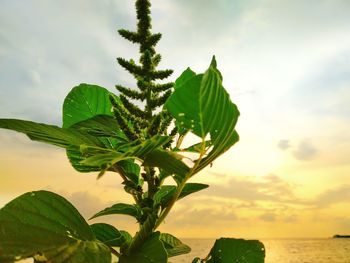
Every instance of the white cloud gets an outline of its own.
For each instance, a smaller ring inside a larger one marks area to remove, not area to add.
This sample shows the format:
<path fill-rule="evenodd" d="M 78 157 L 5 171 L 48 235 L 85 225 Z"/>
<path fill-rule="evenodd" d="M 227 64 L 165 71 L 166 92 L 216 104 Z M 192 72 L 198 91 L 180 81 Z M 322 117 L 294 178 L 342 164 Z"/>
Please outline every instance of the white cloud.
<path fill-rule="evenodd" d="M 277 147 L 282 150 L 286 150 L 291 147 L 290 142 L 291 141 L 284 139 L 282 139 L 278 142 Z"/>
<path fill-rule="evenodd" d="M 290 141 L 280 141 L 279 147 L 291 150 L 298 159 L 310 160 L 323 153 L 324 145 L 343 145 L 347 141 L 349 126 L 343 121 L 326 122 L 320 116 L 320 112 L 331 114 L 334 119 L 349 115 L 349 60 L 350 30 L 349 0 L 294 1 L 266 0 L 237 1 L 223 0 L 216 1 L 154 0 L 153 5 L 154 30 L 164 33 L 158 49 L 164 58 L 160 67 L 176 69 L 172 80 L 188 66 L 203 72 L 209 64 L 212 55 L 216 53 L 219 67 L 224 77 L 224 84 L 242 114 L 238 124 L 242 139 L 235 155 L 225 154 L 220 170 L 232 170 L 230 157 L 252 169 L 263 167 L 263 171 L 283 170 L 284 160 L 275 152 L 277 138 L 291 138 Z M 61 120 L 61 107 L 64 97 L 72 87 L 81 82 L 99 84 L 113 90 L 114 83 L 133 84 L 133 79 L 116 64 L 115 57 L 122 56 L 128 58 L 137 56 L 137 48 L 117 35 L 117 28 L 135 29 L 134 5 L 128 0 L 104 0 L 52 1 L 29 0 L 25 1 L 4 1 L 0 6 L 0 117 L 23 118 L 59 124 Z M 229 181 L 227 186 L 213 185 L 208 196 L 215 201 L 235 202 L 237 206 L 247 209 L 259 209 L 261 201 L 281 210 L 285 204 L 311 206 L 313 202 L 326 206 L 346 197 L 346 187 L 330 190 L 319 196 L 319 201 L 301 202 L 295 193 L 295 186 L 282 178 L 271 175 L 259 179 L 235 178 Z M 17 137 L 1 136 L 3 150 L 17 143 Z M 197 217 L 207 213 L 217 216 L 223 211 L 188 210 L 192 216 Z M 296 220 L 296 216 L 281 216 L 279 210 L 275 217 L 291 221 Z M 85 197 L 83 192 L 74 196 L 79 205 Z M 316 146 L 310 141 L 302 141 L 298 146 L 295 142 L 311 136 Z M 260 208 L 259 214 L 267 216 L 270 209 Z M 225 216 L 234 220 L 235 212 L 230 210 Z M 81 207 L 85 214 L 91 213 L 88 207 Z M 101 205 L 97 201 L 91 206 L 96 208 Z M 27 152 L 35 151 L 36 144 Z M 336 130 L 341 122 L 342 131 Z M 343 164 L 348 161 L 344 153 Z M 334 180 L 340 177 L 334 174 Z M 343 152 L 348 153 L 348 146 Z"/>
<path fill-rule="evenodd" d="M 309 161 L 316 157 L 316 156 L 318 153 L 318 149 L 314 146 L 310 140 L 305 140 L 300 143 L 295 151 L 293 151 L 293 154 L 295 158 L 301 161 Z"/>

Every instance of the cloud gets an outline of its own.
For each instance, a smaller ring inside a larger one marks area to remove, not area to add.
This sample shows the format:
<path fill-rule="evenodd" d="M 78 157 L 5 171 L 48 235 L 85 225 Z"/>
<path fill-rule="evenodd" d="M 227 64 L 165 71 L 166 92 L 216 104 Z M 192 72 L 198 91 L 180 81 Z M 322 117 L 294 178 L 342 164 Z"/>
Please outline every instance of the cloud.
<path fill-rule="evenodd" d="M 320 194 L 313 202 L 316 206 L 321 207 L 327 207 L 334 204 L 343 203 L 350 203 L 350 185 L 346 184 L 345 184 L 333 189 L 330 189 Z"/>
<path fill-rule="evenodd" d="M 222 197 L 254 202 L 255 201 L 263 201 L 286 202 L 293 202 L 297 200 L 294 194 L 294 190 L 295 186 L 285 181 L 276 175 L 272 174 L 261 177 L 233 177 L 227 182 L 223 185 L 212 185 L 209 190 L 207 194 L 214 196 Z"/>
<path fill-rule="evenodd" d="M 265 213 L 259 216 L 259 220 L 260 219 L 266 222 L 275 222 L 276 220 L 276 215 L 274 213 L 268 212 L 266 213 Z"/>
<path fill-rule="evenodd" d="M 272 211 L 267 211 L 261 214 L 258 218 L 259 219 L 265 222 L 269 223 L 273 223 L 279 221 L 279 222 L 290 223 L 296 223 L 298 220 L 298 216 L 295 214 L 289 214 L 294 212 L 293 210 L 289 209 L 287 211 L 283 211 L 276 209 Z"/>
<path fill-rule="evenodd" d="M 89 224 L 98 223 L 105 223 L 113 225 L 118 229 L 125 229 L 130 233 L 134 233 L 137 229 L 137 223 L 136 219 L 130 216 L 124 215 L 114 215 L 104 216 L 89 220 L 93 215 L 102 210 L 113 205 L 119 201 L 109 201 L 103 200 L 95 193 L 91 193 L 87 191 L 78 191 L 70 193 L 63 191 L 58 191 L 57 193 L 63 196 L 71 203 L 76 207 L 79 212 L 85 219 Z"/>
<path fill-rule="evenodd" d="M 293 223 L 297 222 L 299 217 L 295 214 L 290 214 L 292 215 L 289 215 L 284 218 L 284 222 L 289 223 Z"/>
<path fill-rule="evenodd" d="M 182 209 L 178 209 L 171 214 L 171 218 L 169 219 L 170 223 L 175 225 L 184 227 L 188 227 L 199 224 L 204 226 L 212 224 L 214 220 L 218 224 L 230 224 L 238 219 L 236 214 L 232 208 L 225 206 L 221 204 L 221 206 L 219 206 L 208 208 L 197 208 L 192 206 L 194 205 L 184 206 Z"/>
<path fill-rule="evenodd" d="M 282 150 L 286 150 L 290 148 L 291 147 L 290 142 L 291 141 L 284 139 L 282 139 L 278 142 L 277 147 Z"/>
<path fill-rule="evenodd" d="M 86 191 L 82 191 L 80 192 L 74 192 L 70 194 L 66 195 L 65 195 L 70 202 L 74 205 L 83 216 L 84 218 L 88 219 L 92 217 L 93 215 L 107 207 L 111 206 L 113 204 L 110 202 L 103 202 L 98 196 L 90 194 L 90 193 Z"/>
<path fill-rule="evenodd" d="M 343 49 L 339 48 L 339 51 L 332 52 L 333 54 L 323 58 L 319 58 L 320 62 L 309 72 L 308 76 L 303 78 L 295 89 L 292 90 L 288 95 L 288 99 L 295 104 L 295 107 L 302 109 L 304 113 L 312 114 L 318 117 L 326 117 L 328 116 L 340 118 L 338 117 L 349 119 L 350 117 L 350 107 L 348 102 L 350 98 L 349 85 L 350 87 L 350 48 Z M 350 43 L 350 37 L 348 42 Z"/>
<path fill-rule="evenodd" d="M 297 159 L 301 161 L 309 161 L 315 158 L 318 153 L 318 149 L 314 146 L 310 140 L 305 140 L 301 142 L 300 142 L 296 150 L 293 151 L 293 156 Z"/>
<path fill-rule="evenodd" d="M 300 161 L 310 161 L 316 158 L 319 152 L 319 150 L 313 143 L 310 139 L 304 139 L 298 143 L 296 147 L 294 147 L 289 139 L 282 139 L 278 141 L 277 146 L 280 150 L 285 151 L 291 152 L 294 158 L 295 158 Z"/>
<path fill-rule="evenodd" d="M 2 117 L 14 117 L 57 124 L 61 124 L 61 106 L 65 96 L 71 88 L 82 82 L 102 85 L 113 90 L 118 78 L 123 81 L 126 74 L 116 66 L 115 57 L 123 52 L 133 55 L 132 44 L 125 48 L 127 43 L 117 36 L 116 25 L 129 25 L 132 21 L 130 14 L 133 10 L 133 5 L 125 5 L 121 11 L 119 2 L 103 0 L 98 2 L 90 1 L 62 1 L 58 2 L 50 1 L 44 3 L 37 0 L 31 0 L 26 2 L 16 3 L 9 1 L 4 2 L 0 11 L 0 71 L 1 75 L 0 84 L 0 111 Z M 61 13 L 65 13 L 64 20 Z"/>
<path fill-rule="evenodd" d="M 350 233 L 349 231 L 350 227 L 350 217 L 343 217 L 341 218 L 337 218 L 337 222 L 339 226 L 339 230 L 338 230 L 339 232 L 334 234 L 347 234 Z M 344 228 L 346 232 L 344 233 Z"/>
<path fill-rule="evenodd" d="M 166 225 L 182 233 L 186 229 L 191 230 L 204 228 L 208 229 L 215 228 L 227 232 L 229 228 L 235 234 L 235 229 L 241 228 L 253 227 L 257 225 L 275 224 L 294 223 L 298 221 L 297 213 L 303 213 L 308 210 L 312 205 L 304 203 L 293 194 L 295 186 L 288 183 L 275 175 L 268 175 L 263 177 L 242 177 L 232 178 L 226 182 L 224 186 L 212 184 L 206 193 L 197 193 L 192 200 L 181 200 L 176 206 L 170 217 L 166 221 Z M 236 228 L 235 225 L 240 225 L 240 227 Z"/>
<path fill-rule="evenodd" d="M 244 94 L 237 102 L 244 117 L 239 124 L 248 131 L 259 129 L 267 132 L 259 135 L 263 138 L 281 138 L 281 134 L 274 136 L 275 132 L 286 129 L 295 131 L 300 127 L 301 138 L 306 135 L 303 126 L 293 126 L 293 117 L 302 123 L 305 119 L 320 123 L 319 115 L 349 117 L 349 71 L 350 17 L 348 13 L 350 2 L 345 0 L 304 1 L 256 0 L 206 0 L 154 1 L 152 7 L 155 32 L 161 31 L 164 35 L 157 49 L 164 57 L 161 66 L 175 69 L 174 79 L 186 66 L 202 69 L 207 66 L 212 54 L 216 54 L 226 82 L 225 86 L 231 95 Z M 120 28 L 135 29 L 134 5 L 128 0 L 103 0 L 51 1 L 29 0 L 25 1 L 5 1 L 0 5 L 0 117 L 13 117 L 57 124 L 61 124 L 61 108 L 64 97 L 71 88 L 81 82 L 98 84 L 114 91 L 113 86 L 118 83 L 127 85 L 135 83 L 127 72 L 116 66 L 115 57 L 137 57 L 137 48 L 117 35 L 116 30 Z M 235 208 L 256 212 L 253 217 L 264 216 L 267 220 L 269 213 L 275 214 L 277 219 L 296 220 L 298 213 L 291 209 L 291 216 L 281 217 L 281 211 L 295 205 L 327 207 L 338 202 L 346 202 L 348 185 L 328 190 L 308 202 L 301 200 L 296 196 L 295 186 L 275 174 L 261 177 L 225 177 L 227 185 L 213 185 L 203 194 L 199 193 L 195 196 L 209 206 L 196 209 L 190 206 L 182 212 L 197 219 L 201 217 L 207 221 L 223 216 L 224 223 L 235 218 Z M 292 140 L 283 139 L 276 146 L 291 153 L 299 160 L 314 160 L 325 142 L 314 139 L 315 145 L 308 139 L 298 144 Z M 87 217 L 110 204 L 87 192 L 82 191 L 67 195 Z M 11 137 L 6 134 L 0 140 L 8 148 L 16 144 L 16 137 Z M 261 159 L 249 160 L 249 166 L 254 167 Z M 247 147 L 247 151 L 256 146 L 248 143 L 241 148 Z M 337 137 L 331 139 L 340 144 L 344 141 Z M 216 211 L 211 211 L 209 204 L 215 203 Z M 332 131 L 335 126 L 321 125 Z M 221 201 L 233 207 L 220 206 Z M 26 180 L 32 180 L 36 176 L 30 175 Z M 251 89 L 255 92 L 246 96 Z M 79 185 L 73 178 L 72 184 Z M 192 226 L 199 223 L 192 220 Z M 344 127 L 345 134 L 349 127 Z M 318 129 L 316 137 L 322 129 Z"/>
<path fill-rule="evenodd" d="M 4 155 L 10 156 L 15 153 L 17 157 L 24 157 L 30 159 L 38 157 L 47 158 L 52 158 L 54 153 L 65 151 L 52 145 L 30 140 L 25 134 L 20 133 L 4 129 L 0 129 L 0 155 L 6 156 Z"/>

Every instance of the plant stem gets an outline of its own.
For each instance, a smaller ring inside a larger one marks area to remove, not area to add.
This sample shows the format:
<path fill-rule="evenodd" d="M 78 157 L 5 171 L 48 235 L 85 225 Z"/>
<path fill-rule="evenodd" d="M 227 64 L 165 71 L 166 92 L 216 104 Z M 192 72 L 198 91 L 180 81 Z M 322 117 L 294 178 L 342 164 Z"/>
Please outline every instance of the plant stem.
<path fill-rule="evenodd" d="M 121 255 L 120 253 L 111 247 L 109 247 L 112 254 L 113 254 L 119 258 Z"/>
<path fill-rule="evenodd" d="M 178 199 L 186 183 L 195 172 L 203 157 L 206 153 L 205 146 L 205 138 L 202 138 L 202 142 L 201 146 L 202 146 L 199 158 L 196 161 L 194 165 L 186 175 L 185 177 L 177 188 L 177 189 L 173 197 L 166 208 L 161 214 L 157 221 L 156 222 L 154 229 L 157 229 L 164 220 L 171 210 L 174 205 Z"/>
<path fill-rule="evenodd" d="M 155 183 L 154 178 L 154 174 L 152 170 L 148 167 L 145 167 L 146 174 L 146 178 L 148 186 L 148 197 L 152 199 L 156 191 Z"/>
<path fill-rule="evenodd" d="M 128 180 L 124 172 L 121 168 L 117 166 L 113 166 L 114 171 L 120 174 L 120 175 L 124 181 L 124 182 L 128 181 Z M 139 200 L 133 193 L 132 195 L 136 204 L 139 204 Z"/>
<path fill-rule="evenodd" d="M 154 227 L 156 220 L 156 215 L 152 214 L 149 214 L 145 222 L 141 225 L 140 229 L 136 234 L 133 239 L 128 248 L 126 251 L 127 256 L 128 255 L 141 246 L 146 239 L 153 233 Z"/>
<path fill-rule="evenodd" d="M 184 134 L 179 136 L 179 137 L 176 143 L 176 148 L 179 149 L 180 148 L 184 138 L 187 133 L 187 132 Z"/>

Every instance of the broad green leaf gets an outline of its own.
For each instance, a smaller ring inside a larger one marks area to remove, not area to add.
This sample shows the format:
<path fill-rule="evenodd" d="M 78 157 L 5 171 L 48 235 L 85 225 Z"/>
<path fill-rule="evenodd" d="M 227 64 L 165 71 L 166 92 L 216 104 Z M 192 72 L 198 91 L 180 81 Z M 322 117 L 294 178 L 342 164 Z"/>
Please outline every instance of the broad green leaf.
<path fill-rule="evenodd" d="M 108 247 L 96 239 L 90 227 L 79 213 L 69 202 L 59 195 L 45 191 L 28 192 L 15 199 L 0 209 L 0 262 L 10 262 L 18 260 L 22 258 L 35 257 L 44 258 L 48 261 L 58 263 L 111 263 L 111 255 Z"/>
<path fill-rule="evenodd" d="M 82 164 L 82 161 L 86 159 L 81 153 L 79 149 L 81 148 L 77 147 L 71 147 L 67 149 L 66 150 L 66 154 L 70 162 L 74 169 L 80 172 L 85 173 L 91 172 L 100 171 L 100 167 L 98 166 L 89 166 Z"/>
<path fill-rule="evenodd" d="M 154 205 L 160 205 L 164 208 L 171 199 L 175 192 L 177 187 L 173 185 L 162 185 L 159 190 L 158 190 L 154 196 Z"/>
<path fill-rule="evenodd" d="M 92 217 L 89 219 L 91 219 L 102 216 L 109 215 L 119 214 L 128 215 L 135 217 L 137 219 L 139 219 L 141 215 L 141 213 L 139 209 L 134 205 L 126 204 L 122 203 L 118 203 L 101 211 L 97 213 Z"/>
<path fill-rule="evenodd" d="M 209 187 L 210 186 L 206 184 L 196 183 L 186 183 L 179 197 L 179 199 L 183 198 L 191 194 L 205 189 Z"/>
<path fill-rule="evenodd" d="M 94 153 L 98 150 L 101 151 L 105 151 L 105 153 L 98 154 L 94 154 L 90 157 L 82 161 L 82 164 L 87 165 L 94 166 L 98 166 L 104 169 L 107 169 L 117 163 L 124 160 L 140 158 L 138 159 L 144 159 L 145 156 L 159 147 L 170 141 L 172 137 L 156 135 L 149 139 L 136 146 L 131 147 L 125 152 L 112 151 L 107 149 L 106 150 L 100 148 L 94 147 L 89 147 L 85 148 L 87 156 L 90 153 Z"/>
<path fill-rule="evenodd" d="M 187 68 L 176 80 L 175 82 L 174 89 L 177 89 L 182 86 L 189 80 L 196 75 L 190 68 Z M 177 120 L 176 120 L 175 124 L 177 128 L 178 133 L 182 135 L 185 135 L 188 131 L 189 129 L 185 127 Z"/>
<path fill-rule="evenodd" d="M 89 161 L 97 159 L 99 163 L 106 152 L 108 157 L 107 160 L 115 157 L 115 150 L 128 143 L 115 121 L 112 117 L 102 115 L 98 115 L 90 119 L 73 125 L 70 129 L 76 129 L 76 130 L 95 135 L 97 140 L 105 147 L 92 148 L 86 147 L 84 145 L 78 148 L 76 147 L 71 147 L 67 149 L 67 155 L 73 167 L 80 172 L 85 172 L 100 171 L 101 167 L 99 164 L 95 165 L 88 165 L 83 162 L 89 158 L 98 155 Z M 126 161 L 122 161 L 117 165 L 121 168 L 126 169 L 126 176 L 133 180 L 138 180 L 137 164 L 134 164 L 134 160 L 128 160 Z M 109 123 L 112 125 L 109 127 Z M 121 156 L 118 153 L 117 156 Z"/>
<path fill-rule="evenodd" d="M 71 126 L 70 128 L 73 129 L 85 132 L 100 139 L 108 139 L 111 140 L 103 143 L 110 148 L 114 148 L 118 143 L 127 143 L 128 141 L 126 137 L 122 131 L 121 131 L 117 122 L 113 117 L 106 115 L 98 115 L 91 118 L 77 123 Z"/>
<path fill-rule="evenodd" d="M 167 263 L 168 258 L 167 253 L 162 242 L 160 240 L 160 236 L 159 232 L 154 232 L 151 236 L 140 248 L 134 251 L 129 255 L 128 256 L 124 255 L 119 259 L 119 263 Z"/>
<path fill-rule="evenodd" d="M 70 128 L 83 132 L 96 137 L 100 144 L 107 148 L 112 149 L 119 145 L 123 143 L 127 143 L 125 136 L 121 131 L 118 125 L 116 120 L 112 117 L 107 115 L 98 115 L 91 118 L 77 123 L 71 126 Z M 72 147 L 66 150 L 67 156 L 70 161 L 72 165 L 77 171 L 82 172 L 86 172 L 99 171 L 101 167 L 95 166 L 88 166 L 81 163 L 86 157 L 83 156 L 78 147 Z"/>
<path fill-rule="evenodd" d="M 160 169 L 159 178 L 160 182 L 162 182 L 168 177 L 172 175 L 172 174 L 162 169 Z"/>
<path fill-rule="evenodd" d="M 123 238 L 124 239 L 126 244 L 130 244 L 132 241 L 132 236 L 126 231 L 122 230 L 118 231 L 122 234 Z"/>
<path fill-rule="evenodd" d="M 187 173 L 188 173 L 190 169 L 185 163 L 180 160 L 184 157 L 176 153 L 166 150 L 161 149 L 157 149 L 147 154 L 144 163 L 145 166 L 158 167 L 166 171 L 168 175 L 175 174 L 180 178 L 184 178 Z"/>
<path fill-rule="evenodd" d="M 100 141 L 95 138 L 84 132 L 71 129 L 66 129 L 51 125 L 22 120 L 12 119 L 0 119 L 0 128 L 8 129 L 23 133 L 27 135 L 31 140 L 43 142 L 61 147 L 66 148 L 73 146 L 79 146 L 83 144 L 94 146 L 103 146 Z"/>
<path fill-rule="evenodd" d="M 66 97 L 63 106 L 63 127 L 67 128 L 71 126 L 76 123 L 89 119 L 97 115 L 108 115 L 112 116 L 112 106 L 109 97 L 110 93 L 107 89 L 100 87 L 96 85 L 85 84 L 81 84 L 73 88 Z"/>
<path fill-rule="evenodd" d="M 201 116 L 200 99 L 200 89 L 203 75 L 197 75 L 184 83 L 187 85 L 183 85 L 176 89 L 166 102 L 165 106 L 168 110 L 171 115 L 177 120 L 178 126 L 186 129 L 191 130 L 200 137 L 205 137 L 206 133 L 203 131 L 202 124 Z"/>
<path fill-rule="evenodd" d="M 154 198 L 156 206 L 159 203 L 162 207 L 166 207 L 172 198 L 176 191 L 177 187 L 172 185 L 162 185 L 160 189 L 155 195 Z M 209 187 L 209 185 L 198 183 L 186 183 L 184 187 L 179 196 L 178 200 L 183 198 L 193 193 L 200 191 Z"/>
<path fill-rule="evenodd" d="M 134 160 L 126 160 L 118 163 L 118 165 L 128 179 L 134 183 L 136 185 L 141 185 L 142 183 L 140 179 L 140 171 L 141 169 L 139 165 L 134 162 Z"/>
<path fill-rule="evenodd" d="M 166 233 L 161 233 L 160 235 L 160 239 L 163 243 L 168 255 L 168 257 L 171 257 L 189 253 L 191 252 L 191 248 L 188 246 L 184 244 L 177 238 L 170 234 Z"/>
<path fill-rule="evenodd" d="M 200 153 L 202 149 L 202 143 L 199 143 L 195 144 L 191 146 L 184 149 L 181 149 L 182 152 L 189 152 Z M 211 146 L 211 141 L 209 140 L 210 141 L 205 141 L 205 146 L 203 147 L 207 148 Z"/>
<path fill-rule="evenodd" d="M 113 226 L 108 224 L 102 223 L 91 224 L 90 226 L 96 238 L 105 244 L 109 246 L 116 247 L 120 247 L 124 245 L 125 243 L 129 241 L 129 239 L 127 238 L 125 233 L 130 236 L 131 235 L 124 231 L 122 232 L 117 229 Z"/>
<path fill-rule="evenodd" d="M 86 158 L 80 162 L 82 163 L 82 164 L 90 166 L 96 166 L 102 168 L 107 167 L 107 164 L 110 164 L 109 167 L 118 162 L 122 160 L 128 159 L 132 158 L 132 156 L 124 155 L 123 152 L 119 152 L 115 150 L 105 148 L 97 147 L 88 147 L 82 146 L 80 150 Z"/>
<path fill-rule="evenodd" d="M 218 157 L 223 153 L 229 149 L 234 144 L 239 141 L 239 137 L 238 133 L 234 130 L 225 138 L 223 138 L 224 142 L 221 144 L 216 142 L 216 143 L 213 148 L 209 153 L 200 163 L 200 164 L 196 170 L 197 171 L 199 171 L 204 168 L 211 163 Z"/>
<path fill-rule="evenodd" d="M 199 74 L 189 79 L 176 89 L 167 101 L 165 105 L 168 110 L 175 119 L 179 123 L 185 128 L 190 130 L 195 134 L 203 139 L 209 134 L 213 147 L 207 157 L 203 159 L 196 171 L 203 169 L 207 165 L 231 147 L 239 138 L 235 128 L 239 113 L 236 105 L 232 103 L 228 94 L 222 86 L 222 77 L 216 66 L 215 56 L 208 70 L 203 74 Z"/>
<path fill-rule="evenodd" d="M 229 263 L 233 262 L 248 263 L 264 263 L 265 255 L 265 250 L 264 246 L 260 241 L 256 240 L 250 240 L 227 238 L 222 238 L 215 241 L 214 247 L 213 247 L 210 252 L 208 263 Z"/>
<path fill-rule="evenodd" d="M 177 89 L 184 85 L 187 81 L 191 79 L 195 76 L 196 76 L 196 73 L 194 72 L 189 68 L 188 68 L 180 75 L 181 76 L 177 78 L 175 82 L 174 89 Z"/>

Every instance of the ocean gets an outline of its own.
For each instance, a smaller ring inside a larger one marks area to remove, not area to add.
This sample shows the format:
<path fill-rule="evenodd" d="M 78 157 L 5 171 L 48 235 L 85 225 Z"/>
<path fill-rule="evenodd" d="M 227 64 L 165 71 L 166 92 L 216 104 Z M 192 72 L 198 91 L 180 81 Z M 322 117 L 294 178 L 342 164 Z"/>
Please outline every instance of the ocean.
<path fill-rule="evenodd" d="M 260 240 L 264 243 L 266 250 L 266 258 L 265 263 L 350 263 L 350 239 L 334 239 L 330 238 L 316 239 L 306 239 L 264 239 Z M 202 258 L 206 257 L 215 241 L 214 239 L 183 239 L 181 240 L 192 248 L 191 253 L 176 257 L 170 258 L 169 261 L 173 263 L 191 263 L 194 258 L 198 256 Z M 34 262 L 31 260 L 23 260 L 22 263 Z"/>
<path fill-rule="evenodd" d="M 265 263 L 350 263 L 350 239 L 346 239 L 318 238 L 308 239 L 261 239 L 265 246 L 266 252 L 266 256 Z M 189 254 L 176 257 L 169 259 L 173 263 L 191 263 L 193 258 L 198 257 L 202 258 L 206 257 L 215 241 L 214 239 L 182 239 L 183 242 L 190 246 L 193 250 Z"/>

